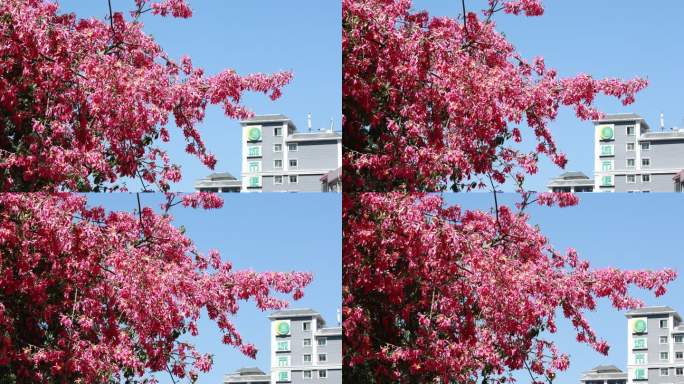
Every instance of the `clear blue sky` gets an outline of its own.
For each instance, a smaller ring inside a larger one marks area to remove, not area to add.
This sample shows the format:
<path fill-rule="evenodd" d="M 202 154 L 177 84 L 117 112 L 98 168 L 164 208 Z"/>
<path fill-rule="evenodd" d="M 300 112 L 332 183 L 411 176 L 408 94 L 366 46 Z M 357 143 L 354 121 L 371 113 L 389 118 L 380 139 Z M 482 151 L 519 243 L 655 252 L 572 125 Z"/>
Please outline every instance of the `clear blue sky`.
<path fill-rule="evenodd" d="M 650 87 L 638 94 L 636 103 L 626 107 L 606 97 L 599 98 L 597 105 L 606 113 L 635 112 L 641 114 L 654 130 L 659 124 L 659 113 L 665 113 L 666 127 L 683 125 L 682 89 L 684 89 L 684 71 L 681 64 L 684 57 L 681 47 L 684 36 L 684 30 L 681 26 L 681 16 L 684 12 L 684 2 L 677 0 L 664 0 L 646 3 L 639 0 L 577 0 L 571 1 L 545 0 L 545 16 L 532 18 L 499 14 L 495 18 L 498 27 L 525 57 L 543 56 L 548 67 L 556 68 L 561 76 L 567 77 L 586 72 L 597 77 L 614 77 L 629 78 L 640 76 L 650 80 Z M 550 128 L 561 150 L 568 154 L 567 170 L 581 170 L 593 177 L 593 132 L 591 123 L 578 120 L 570 110 L 564 109 Z M 461 11 L 460 1 L 426 0 L 414 0 L 414 9 L 425 9 L 436 15 L 457 16 Z M 528 188 L 541 191 L 549 180 L 563 171 L 547 160 L 543 160 L 537 176 L 528 179 Z M 466 0 L 466 6 L 472 10 L 483 9 L 487 2 L 483 0 Z"/>
<path fill-rule="evenodd" d="M 306 271 L 314 273 L 314 280 L 305 290 L 305 297 L 293 304 L 292 308 L 308 307 L 318 310 L 330 326 L 336 325 L 336 310 L 341 307 L 341 194 L 317 194 L 225 194 L 225 203 L 222 209 L 209 211 L 175 207 L 172 211 L 176 224 L 185 226 L 189 236 L 202 252 L 218 248 L 224 260 L 230 260 L 236 269 L 252 269 L 258 271 Z M 260 312 L 251 301 L 242 305 L 238 316 L 233 319 L 244 340 L 255 344 L 259 350 L 256 361 L 246 357 L 238 351 L 222 344 L 218 328 L 204 316 L 199 325 L 200 335 L 195 338 L 189 338 L 201 351 L 215 354 L 214 367 L 212 371 L 200 377 L 199 384 L 217 384 L 222 382 L 223 375 L 246 366 L 257 366 L 268 373 L 270 366 L 270 335 L 268 313 Z M 135 194 L 89 194 L 89 205 L 101 205 L 110 210 L 132 211 L 137 206 Z M 142 194 L 142 203 L 156 209 L 160 204 L 159 194 Z M 170 383 L 168 375 L 159 374 L 160 383 Z"/>
<path fill-rule="evenodd" d="M 582 194 L 580 205 L 567 208 L 530 207 L 531 223 L 538 225 L 554 247 L 562 252 L 573 246 L 581 258 L 588 260 L 594 268 L 617 267 L 623 269 L 660 269 L 668 267 L 675 269 L 681 276 L 670 285 L 667 294 L 656 299 L 652 293 L 640 290 L 631 290 L 634 295 L 643 299 L 647 305 L 669 305 L 684 315 L 684 275 L 684 266 L 681 219 L 684 215 L 684 194 Z M 608 356 L 601 355 L 586 345 L 577 343 L 571 324 L 567 320 L 558 321 L 558 333 L 552 337 L 562 351 L 570 353 L 571 367 L 554 381 L 560 384 L 578 383 L 582 372 L 601 364 L 613 364 L 625 371 L 627 357 L 626 340 L 626 319 L 623 312 L 615 310 L 608 300 L 600 300 L 597 310 L 589 314 L 590 323 L 600 336 L 607 340 L 611 348 Z M 492 195 L 485 193 L 447 195 L 451 203 L 457 202 L 465 207 L 487 210 L 493 205 Z M 509 205 L 518 200 L 514 193 L 499 197 Z M 529 383 L 529 377 L 525 371 L 516 375 L 521 383 Z"/>
<path fill-rule="evenodd" d="M 146 32 L 152 34 L 171 57 L 178 58 L 185 54 L 191 57 L 195 66 L 204 68 L 207 74 L 214 74 L 231 67 L 241 74 L 257 72 L 270 73 L 290 69 L 294 74 L 294 80 L 283 89 L 283 96 L 275 102 L 260 94 L 247 94 L 243 102 L 257 114 L 270 114 L 281 113 L 289 116 L 301 130 L 305 130 L 307 113 L 312 112 L 313 129 L 329 127 L 331 117 L 337 130 L 341 125 L 341 1 L 301 0 L 290 2 L 271 0 L 227 1 L 205 0 L 188 0 L 195 14 L 191 19 L 163 18 L 147 14 L 143 19 Z M 209 108 L 200 130 L 209 150 L 217 156 L 216 172 L 228 171 L 239 178 L 241 159 L 241 135 L 238 121 L 226 119 L 219 105 Z M 185 154 L 183 140 L 172 140 L 169 147 L 174 162 L 182 165 L 183 179 L 173 190 L 192 191 L 195 180 L 211 172 L 195 158 Z M 85 17 L 103 17 L 108 14 L 107 0 L 60 0 L 61 9 Z M 114 10 L 130 10 L 134 5 L 134 0 L 112 0 Z M 173 138 L 183 137 L 181 131 L 171 130 Z M 137 190 L 138 183 L 129 182 L 129 190 Z"/>

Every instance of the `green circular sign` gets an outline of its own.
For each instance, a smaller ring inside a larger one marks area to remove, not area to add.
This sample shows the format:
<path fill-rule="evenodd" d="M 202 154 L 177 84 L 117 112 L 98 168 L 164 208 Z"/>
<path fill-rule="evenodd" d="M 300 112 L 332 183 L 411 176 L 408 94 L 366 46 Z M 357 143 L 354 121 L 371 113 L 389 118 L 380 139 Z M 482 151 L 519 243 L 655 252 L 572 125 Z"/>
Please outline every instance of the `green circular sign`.
<path fill-rule="evenodd" d="M 253 127 L 255 128 L 251 128 L 248 132 L 248 136 L 249 140 L 254 141 L 256 141 L 261 139 L 261 129 L 259 128 Z"/>
<path fill-rule="evenodd" d="M 612 139 L 614 135 L 614 131 L 612 127 L 610 126 L 605 126 L 600 130 L 601 139 L 608 140 L 608 139 Z"/>
<path fill-rule="evenodd" d="M 278 335 L 285 335 L 289 334 L 290 330 L 290 327 L 288 323 L 286 322 L 279 322 L 277 326 L 277 331 Z"/>
<path fill-rule="evenodd" d="M 634 321 L 634 325 L 633 327 L 635 332 L 640 333 L 642 333 L 646 331 L 647 326 L 645 321 L 641 319 Z"/>

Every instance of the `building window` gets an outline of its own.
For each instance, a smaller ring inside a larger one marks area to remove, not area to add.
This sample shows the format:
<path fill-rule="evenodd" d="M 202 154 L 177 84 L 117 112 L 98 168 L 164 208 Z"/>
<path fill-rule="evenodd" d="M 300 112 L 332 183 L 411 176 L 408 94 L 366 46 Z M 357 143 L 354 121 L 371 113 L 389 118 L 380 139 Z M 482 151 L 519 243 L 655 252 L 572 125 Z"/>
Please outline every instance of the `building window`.
<path fill-rule="evenodd" d="M 290 360 L 289 356 L 279 356 L 278 359 L 278 367 L 289 367 L 290 365 Z"/>
<path fill-rule="evenodd" d="M 318 361 L 321 362 L 327 362 L 327 354 L 323 353 L 319 354 L 318 355 Z"/>
<path fill-rule="evenodd" d="M 261 166 L 261 162 L 257 161 L 252 161 L 254 162 L 249 162 L 249 172 L 252 173 L 256 173 L 260 172 Z"/>
<path fill-rule="evenodd" d="M 317 339 L 317 342 L 318 346 L 323 346 L 327 345 L 327 338 L 323 337 L 321 337 Z"/>
<path fill-rule="evenodd" d="M 674 338 L 674 342 L 677 343 L 684 343 L 684 336 L 680 335 L 675 335 Z"/>
<path fill-rule="evenodd" d="M 641 145 L 641 150 L 650 150 L 650 142 L 642 142 Z"/>
<path fill-rule="evenodd" d="M 676 376 L 680 376 L 684 375 L 684 368 L 680 367 L 674 369 L 676 370 L 675 372 Z"/>
<path fill-rule="evenodd" d="M 606 175 L 601 178 L 601 185 L 604 186 L 613 186 L 613 176 L 609 175 Z"/>
<path fill-rule="evenodd" d="M 278 381 L 290 381 L 290 376 L 289 371 L 279 371 L 278 374 Z"/>
<path fill-rule="evenodd" d="M 614 161 L 612 160 L 603 160 L 602 163 L 602 171 L 612 171 L 614 168 Z"/>
<path fill-rule="evenodd" d="M 288 340 L 284 340 L 282 341 L 278 341 L 277 346 L 277 351 L 290 351 L 290 341 Z"/>
<path fill-rule="evenodd" d="M 636 365 L 645 365 L 647 364 L 646 357 L 646 353 L 635 353 L 634 356 L 634 361 Z"/>
<path fill-rule="evenodd" d="M 318 373 L 318 377 L 321 378 L 325 378 L 329 377 L 327 375 L 327 370 L 319 370 Z"/>
<path fill-rule="evenodd" d="M 274 136 L 278 137 L 282 136 L 282 127 L 275 127 L 274 130 Z"/>
<path fill-rule="evenodd" d="M 651 175 L 649 174 L 643 174 L 642 177 L 642 182 L 647 183 L 647 182 L 651 182 Z"/>
<path fill-rule="evenodd" d="M 630 143 L 626 143 L 626 150 L 629 151 L 634 151 L 635 149 L 635 143 L 631 142 Z"/>
<path fill-rule="evenodd" d="M 312 357 L 311 354 L 304 354 L 303 357 L 303 362 L 306 363 L 310 363 L 312 361 Z"/>
<path fill-rule="evenodd" d="M 274 144 L 273 147 L 273 152 L 282 152 L 282 144 Z"/>
<path fill-rule="evenodd" d="M 278 176 L 274 176 L 274 184 L 278 185 L 283 184 L 283 176 L 281 175 L 276 175 Z"/>
<path fill-rule="evenodd" d="M 630 184 L 636 183 L 636 175 L 626 175 L 626 181 L 629 185 Z"/>
<path fill-rule="evenodd" d="M 259 176 L 253 176 L 249 178 L 249 186 L 252 187 L 258 187 L 261 185 L 261 181 Z"/>
<path fill-rule="evenodd" d="M 667 368 L 661 368 L 660 371 L 660 376 L 669 376 L 669 369 Z"/>
<path fill-rule="evenodd" d="M 628 137 L 629 136 L 634 136 L 635 134 L 635 127 L 633 126 L 628 126 L 626 129 Z"/>
<path fill-rule="evenodd" d="M 675 352 L 675 357 L 677 360 L 681 360 L 684 359 L 684 352 L 678 351 L 679 352 Z"/>
<path fill-rule="evenodd" d="M 249 146 L 248 149 L 248 157 L 257 157 L 261 156 L 261 146 Z"/>
<path fill-rule="evenodd" d="M 627 168 L 634 168 L 635 166 L 635 159 L 631 158 L 627 158 L 629 159 L 626 159 L 626 164 Z"/>
<path fill-rule="evenodd" d="M 646 380 L 647 378 L 647 372 L 648 372 L 646 368 L 636 368 L 634 371 L 634 379 L 641 380 Z"/>
<path fill-rule="evenodd" d="M 305 338 L 303 341 L 303 346 L 308 347 L 306 346 L 311 346 L 311 339 L 309 338 Z"/>
<path fill-rule="evenodd" d="M 292 168 L 298 168 L 298 160 L 296 159 L 290 159 L 289 162 L 289 167 Z"/>
<path fill-rule="evenodd" d="M 667 352 L 660 352 L 660 359 L 661 361 L 665 361 L 669 360 L 669 353 Z"/>
<path fill-rule="evenodd" d="M 274 168 L 277 169 L 282 169 L 283 164 L 282 161 L 283 160 L 278 159 L 276 160 L 274 160 Z"/>
<path fill-rule="evenodd" d="M 288 146 L 288 151 L 293 152 L 299 151 L 298 150 L 298 144 L 296 143 L 289 143 Z"/>
<path fill-rule="evenodd" d="M 289 182 L 292 184 L 297 184 L 298 182 L 298 175 L 290 175 L 289 178 Z"/>
<path fill-rule="evenodd" d="M 303 371 L 303 378 L 306 379 L 312 379 L 312 371 Z"/>
<path fill-rule="evenodd" d="M 642 158 L 642 159 L 641 163 L 643 167 L 649 167 L 651 165 L 650 160 L 650 158 Z"/>
<path fill-rule="evenodd" d="M 602 144 L 601 147 L 601 156 L 613 156 L 614 154 L 614 145 L 610 144 Z"/>
<path fill-rule="evenodd" d="M 666 319 L 664 319 L 659 321 L 659 326 L 661 329 L 665 329 L 668 328 L 668 320 Z M 650 176 L 649 174 L 648 176 Z"/>
<path fill-rule="evenodd" d="M 310 331 L 311 329 L 311 323 L 310 321 L 306 321 L 302 323 L 302 327 L 303 331 Z M 290 177 L 292 177 L 291 175 Z"/>
<path fill-rule="evenodd" d="M 668 336 L 660 336 L 659 340 L 660 344 L 667 344 L 668 342 Z"/>
<path fill-rule="evenodd" d="M 643 349 L 647 348 L 647 339 L 644 337 L 638 337 L 633 339 L 633 348 L 636 349 Z"/>

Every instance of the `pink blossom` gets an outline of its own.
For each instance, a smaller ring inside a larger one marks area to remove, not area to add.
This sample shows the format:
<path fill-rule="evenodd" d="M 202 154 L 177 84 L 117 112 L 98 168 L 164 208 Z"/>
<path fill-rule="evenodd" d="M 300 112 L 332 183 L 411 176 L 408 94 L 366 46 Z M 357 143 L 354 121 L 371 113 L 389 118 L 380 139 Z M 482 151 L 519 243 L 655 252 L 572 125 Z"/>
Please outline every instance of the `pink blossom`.
<path fill-rule="evenodd" d="M 0 14 L 4 15 L 0 27 L 0 108 L 3 112 L 0 123 L 6 129 L 0 144 L 0 191 L 108 191 L 127 187 L 121 179 L 130 178 L 140 181 L 145 189 L 169 190 L 171 183 L 181 180 L 181 170 L 158 144 L 170 140 L 170 116 L 187 144 L 187 151 L 212 169 L 217 159 L 206 148 L 199 128 L 209 104 L 221 105 L 227 118 L 242 119 L 253 113 L 240 103 L 245 92 L 260 92 L 275 100 L 292 77 L 291 73 L 239 75 L 232 70 L 225 70 L 214 76 L 205 76 L 200 68 L 196 68 L 189 57 L 183 56 L 179 63 L 173 60 L 151 36 L 144 33 L 139 17 L 146 9 L 157 15 L 187 18 L 193 14 L 185 0 L 135 0 L 131 18 L 127 20 L 122 12 L 113 12 L 112 21 L 97 19 L 79 19 L 73 14 L 60 14 L 58 2 L 43 0 L 0 0 Z"/>
<path fill-rule="evenodd" d="M 344 187 L 346 191 L 410 191 L 471 190 L 490 184 L 477 182 L 480 177 L 490 176 L 501 182 L 521 174 L 536 174 L 540 157 L 546 156 L 562 169 L 567 161 L 556 145 L 549 127 L 562 107 L 572 108 L 579 119 L 597 119 L 601 114 L 594 106 L 596 96 L 602 94 L 618 98 L 624 104 L 632 103 L 636 94 L 648 84 L 645 80 L 595 79 L 585 73 L 571 78 L 562 78 L 538 56 L 529 63 L 499 31 L 491 17 L 496 10 L 530 16 L 543 15 L 542 0 L 488 1 L 483 17 L 477 12 L 466 12 L 466 20 L 430 16 L 426 11 L 413 12 L 411 0 L 343 0 L 343 29 L 342 33 L 343 73 Z M 513 143 L 521 143 L 524 137 L 537 141 L 536 149 L 526 152 Z M 522 135 L 520 126 L 527 126 L 529 135 Z"/>
<path fill-rule="evenodd" d="M 496 215 L 481 211 L 463 210 L 457 206 L 446 206 L 441 197 L 434 195 L 391 193 L 362 193 L 343 195 L 343 306 L 344 324 L 343 365 L 347 376 L 359 382 L 442 382 L 514 381 L 510 372 L 528 367 L 542 381 L 568 368 L 570 361 L 544 333 L 557 333 L 556 320 L 561 315 L 575 327 L 577 342 L 586 343 L 599 353 L 606 354 L 609 346 L 592 329 L 584 314 L 596 308 L 599 298 L 607 298 L 616 309 L 638 308 L 644 303 L 627 293 L 633 288 L 643 288 L 661 296 L 677 274 L 669 269 L 658 271 L 623 271 L 615 268 L 591 269 L 588 260 L 579 260 L 575 250 L 571 249 L 565 254 L 555 251 L 537 227 L 528 223 L 528 215 L 500 205 Z M 571 205 L 577 201 L 574 194 L 539 194 L 539 204 Z"/>
<path fill-rule="evenodd" d="M 201 333 L 197 323 L 201 313 L 207 313 L 220 329 L 223 341 L 253 358 L 257 349 L 242 339 L 232 320 L 243 302 L 252 301 L 261 310 L 279 309 L 288 305 L 283 293 L 299 299 L 303 288 L 312 281 L 309 273 L 236 271 L 213 250 L 205 257 L 173 222 L 173 217 L 168 214 L 161 215 L 148 208 L 135 212 L 106 211 L 100 207 L 87 208 L 85 196 L 73 194 L 0 194 L 0 314 L 0 365 L 16 376 L 17 382 L 120 382 L 127 371 L 133 378 L 154 378 L 155 371 L 165 374 L 168 366 L 176 377 L 189 379 L 212 368 L 212 357 L 199 352 L 190 342 L 181 342 Z M 206 259 L 211 261 L 213 270 L 206 269 Z"/>

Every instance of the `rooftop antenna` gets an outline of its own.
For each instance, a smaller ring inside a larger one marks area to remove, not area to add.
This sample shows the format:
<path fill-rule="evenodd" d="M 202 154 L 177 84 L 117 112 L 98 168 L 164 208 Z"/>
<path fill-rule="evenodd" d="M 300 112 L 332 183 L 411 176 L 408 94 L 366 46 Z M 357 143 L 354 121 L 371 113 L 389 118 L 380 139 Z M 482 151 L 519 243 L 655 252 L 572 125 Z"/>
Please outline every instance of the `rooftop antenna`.
<path fill-rule="evenodd" d="M 341 312 L 339 308 L 337 310 L 336 320 L 337 318 L 338 326 L 341 326 Z"/>
<path fill-rule="evenodd" d="M 334 121 L 332 117 L 330 120 L 330 132 L 333 132 L 334 128 Z"/>
<path fill-rule="evenodd" d="M 664 115 L 661 111 L 660 116 L 660 130 L 663 131 L 664 131 L 665 127 Z"/>
<path fill-rule="evenodd" d="M 308 131 L 311 132 L 312 128 L 312 117 L 310 111 L 307 115 L 307 121 Z"/>

